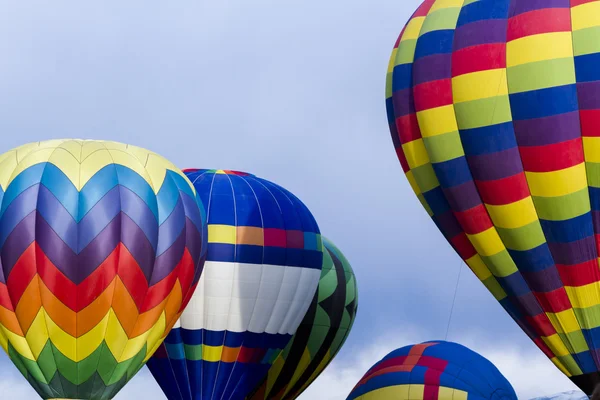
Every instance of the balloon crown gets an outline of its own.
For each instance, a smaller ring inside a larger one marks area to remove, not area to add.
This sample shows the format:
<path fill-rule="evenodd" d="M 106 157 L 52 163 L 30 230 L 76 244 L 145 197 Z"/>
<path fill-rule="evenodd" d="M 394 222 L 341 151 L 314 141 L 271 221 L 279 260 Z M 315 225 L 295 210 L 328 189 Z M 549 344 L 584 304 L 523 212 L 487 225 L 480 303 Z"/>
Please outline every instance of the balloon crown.
<path fill-rule="evenodd" d="M 199 172 L 203 173 L 224 174 L 228 175 L 249 176 L 255 176 L 253 174 L 241 171 L 230 170 L 214 169 L 200 169 L 190 168 L 181 170 L 185 173 L 192 173 Z"/>

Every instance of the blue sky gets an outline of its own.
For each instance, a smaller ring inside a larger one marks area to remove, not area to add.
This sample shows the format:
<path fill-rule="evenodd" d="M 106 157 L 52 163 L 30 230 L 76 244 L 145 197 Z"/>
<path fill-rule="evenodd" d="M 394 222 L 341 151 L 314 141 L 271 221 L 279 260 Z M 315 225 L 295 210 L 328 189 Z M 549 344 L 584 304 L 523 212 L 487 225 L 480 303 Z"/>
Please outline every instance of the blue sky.
<path fill-rule="evenodd" d="M 0 153 L 26 142 L 62 137 L 94 138 L 129 142 L 158 152 L 182 167 L 237 169 L 247 171 L 281 184 L 299 196 L 313 212 L 324 234 L 337 244 L 352 262 L 359 284 L 359 312 L 353 332 L 336 361 L 301 399 L 342 400 L 370 365 L 392 349 L 409 343 L 444 338 L 458 271 L 462 264 L 413 195 L 398 163 L 388 131 L 384 103 L 384 85 L 388 58 L 399 31 L 419 2 L 415 0 L 291 0 L 284 2 L 257 0 L 182 1 L 168 3 L 156 1 L 48 2 L 34 0 L 26 2 L 2 2 L 0 25 Z M 467 268 L 463 268 L 448 340 L 464 343 L 496 362 L 523 398 L 574 388 L 518 328 Z M 17 400 L 35 397 L 2 352 L 0 356 L 0 391 Z M 143 392 L 147 400 L 164 398 L 150 375 L 144 370 L 116 398 L 125 400 Z"/>

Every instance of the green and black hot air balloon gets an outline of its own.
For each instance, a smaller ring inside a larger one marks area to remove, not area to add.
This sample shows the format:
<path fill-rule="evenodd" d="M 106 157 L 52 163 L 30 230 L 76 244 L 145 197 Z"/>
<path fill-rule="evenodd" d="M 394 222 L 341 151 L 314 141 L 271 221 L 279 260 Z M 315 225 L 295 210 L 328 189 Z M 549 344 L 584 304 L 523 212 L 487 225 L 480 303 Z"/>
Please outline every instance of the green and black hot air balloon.
<path fill-rule="evenodd" d="M 324 250 L 323 265 L 318 290 L 304 319 L 290 342 L 271 367 L 266 378 L 247 400 L 288 400 L 295 399 L 318 377 L 340 350 L 350 331 L 356 315 L 358 295 L 355 275 L 347 259 L 331 241 L 323 237 Z"/>

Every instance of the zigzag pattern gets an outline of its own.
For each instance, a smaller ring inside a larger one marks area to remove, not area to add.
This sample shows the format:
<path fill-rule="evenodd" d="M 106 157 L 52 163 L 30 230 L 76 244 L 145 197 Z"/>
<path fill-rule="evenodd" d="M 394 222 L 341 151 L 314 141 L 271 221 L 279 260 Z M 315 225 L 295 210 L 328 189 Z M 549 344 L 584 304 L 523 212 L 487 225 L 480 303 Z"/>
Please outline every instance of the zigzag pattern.
<path fill-rule="evenodd" d="M 292 400 L 297 398 L 320 374 L 338 353 L 350 332 L 356 315 L 358 293 L 355 276 L 350 264 L 341 251 L 327 238 L 322 237 L 325 250 L 319 286 L 309 309 L 292 339 L 270 368 L 267 376 L 251 395 L 247 396 L 247 400 Z"/>
<path fill-rule="evenodd" d="M 144 364 L 162 342 L 189 301 L 200 277 L 207 250 L 207 233 L 205 213 L 194 188 L 183 174 L 160 156 L 142 149 L 116 143 L 72 140 L 45 142 L 23 146 L 0 156 L 0 344 L 42 398 L 111 398 Z"/>

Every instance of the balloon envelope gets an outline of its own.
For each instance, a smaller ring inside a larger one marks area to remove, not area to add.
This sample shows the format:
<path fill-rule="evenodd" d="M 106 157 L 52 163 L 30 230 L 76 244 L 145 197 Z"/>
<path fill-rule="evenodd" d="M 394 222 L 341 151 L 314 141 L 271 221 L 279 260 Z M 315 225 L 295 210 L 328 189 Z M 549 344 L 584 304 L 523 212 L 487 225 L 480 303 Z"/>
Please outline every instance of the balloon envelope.
<path fill-rule="evenodd" d="M 390 127 L 398 156 L 413 190 L 446 238 L 517 323 L 550 359 L 589 395 L 600 378 L 600 271 L 598 263 L 600 236 L 600 50 L 597 33 L 600 29 L 600 1 L 512 0 L 455 2 L 428 0 L 419 7 L 399 37 L 388 69 L 387 104 Z"/>
<path fill-rule="evenodd" d="M 180 323 L 166 339 L 165 344 L 148 363 L 148 367 L 169 399 L 244 399 L 266 375 L 271 365 L 296 331 L 306 312 L 317 289 L 323 261 L 322 241 L 317 223 L 310 212 L 302 202 L 287 190 L 266 180 L 241 172 L 217 170 L 185 170 L 186 174 L 195 186 L 207 210 L 208 226 L 208 254 L 204 272 L 196 292 L 181 318 Z"/>
<path fill-rule="evenodd" d="M 406 346 L 390 353 L 372 367 L 357 384 L 346 400 L 393 400 L 448 399 L 477 400 L 516 400 L 517 396 L 509 382 L 492 363 L 482 356 L 459 344 L 445 341 L 438 341 Z"/>
<path fill-rule="evenodd" d="M 110 399 L 137 372 L 162 341 L 179 316 L 199 280 L 207 247 L 204 210 L 190 181 L 167 160 L 147 150 L 114 142 L 69 140 L 55 140 L 26 145 L 0 155 L 0 343 L 17 367 L 42 398 Z"/>
<path fill-rule="evenodd" d="M 338 248 L 323 236 L 324 253 L 323 264 L 318 290 L 304 319 L 290 342 L 271 367 L 265 380 L 249 399 L 260 400 L 295 399 L 313 382 L 328 365 L 342 347 L 354 322 L 358 304 L 358 295 L 356 279 L 348 261 Z"/>

